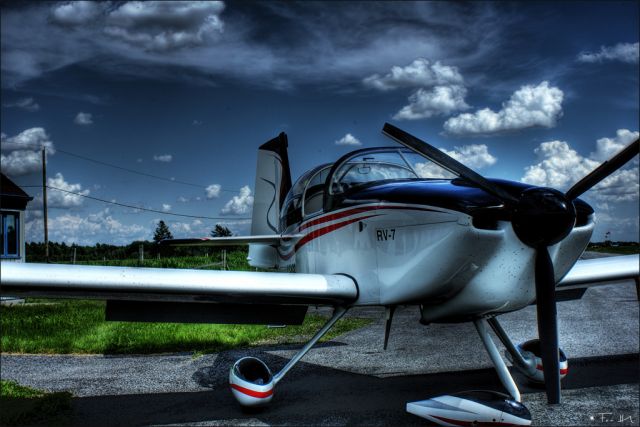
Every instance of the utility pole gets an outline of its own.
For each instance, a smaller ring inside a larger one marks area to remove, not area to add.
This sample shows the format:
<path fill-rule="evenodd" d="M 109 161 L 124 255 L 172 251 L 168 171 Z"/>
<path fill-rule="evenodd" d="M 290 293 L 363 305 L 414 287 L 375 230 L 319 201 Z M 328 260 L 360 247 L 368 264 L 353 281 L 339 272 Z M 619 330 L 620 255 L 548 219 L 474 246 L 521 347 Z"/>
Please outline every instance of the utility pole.
<path fill-rule="evenodd" d="M 42 149 L 42 181 L 43 201 L 44 231 L 45 253 L 45 262 L 49 263 L 49 252 L 48 229 L 48 216 L 47 201 L 46 170 L 46 149 L 44 146 Z"/>

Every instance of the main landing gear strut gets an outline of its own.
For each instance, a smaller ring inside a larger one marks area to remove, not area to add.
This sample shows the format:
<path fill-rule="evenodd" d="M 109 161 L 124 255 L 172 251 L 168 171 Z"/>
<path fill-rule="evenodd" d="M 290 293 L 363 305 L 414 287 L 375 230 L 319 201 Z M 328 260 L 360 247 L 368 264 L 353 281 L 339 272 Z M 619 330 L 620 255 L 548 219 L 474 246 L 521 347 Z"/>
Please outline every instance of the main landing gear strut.
<path fill-rule="evenodd" d="M 317 342 L 320 338 L 326 334 L 329 330 L 346 312 L 348 308 L 342 307 L 336 307 L 332 316 L 316 334 L 279 372 L 274 375 L 265 363 L 260 359 L 253 357 L 244 357 L 235 362 L 230 371 L 229 378 L 229 382 L 232 393 L 238 402 L 245 407 L 259 407 L 267 405 L 272 399 L 274 394 L 275 386 L 286 374 Z"/>

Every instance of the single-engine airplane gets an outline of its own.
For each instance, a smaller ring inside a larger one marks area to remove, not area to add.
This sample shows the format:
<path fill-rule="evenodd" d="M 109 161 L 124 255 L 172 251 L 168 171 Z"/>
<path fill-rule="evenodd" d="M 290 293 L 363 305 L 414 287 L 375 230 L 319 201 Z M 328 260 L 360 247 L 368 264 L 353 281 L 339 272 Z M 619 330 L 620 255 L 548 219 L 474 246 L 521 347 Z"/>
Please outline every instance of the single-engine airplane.
<path fill-rule="evenodd" d="M 262 406 L 273 400 L 275 386 L 350 307 L 368 305 L 385 306 L 387 313 L 384 345 L 386 349 L 394 308 L 399 305 L 419 306 L 421 322 L 473 322 L 508 395 L 492 391 L 472 391 L 407 403 L 406 411 L 443 425 L 530 425 L 532 416 L 522 402 L 519 390 L 489 333 L 491 327 L 503 344 L 513 366 L 532 381 L 544 382 L 549 404 L 560 403 L 560 380 L 568 372 L 568 359 L 557 343 L 556 294 L 572 288 L 583 288 L 599 282 L 639 277 L 639 257 L 635 255 L 579 261 L 594 229 L 594 209 L 578 197 L 622 166 L 638 153 L 638 139 L 565 192 L 510 181 L 484 178 L 441 151 L 394 126 L 386 123 L 382 132 L 402 146 L 358 150 L 306 172 L 292 185 L 287 150 L 287 136 L 283 133 L 259 147 L 251 235 L 245 237 L 174 239 L 162 243 L 174 245 L 228 245 L 249 244 L 249 264 L 257 268 L 282 270 L 286 272 L 243 272 L 3 263 L 0 293 L 26 296 L 100 298 L 107 300 L 107 320 L 230 323 L 301 324 L 309 305 L 331 305 L 335 312 L 319 332 L 275 375 L 262 360 L 251 357 L 240 358 L 232 367 L 229 376 L 231 391 L 242 406 Z M 536 303 L 539 339 L 515 346 L 497 320 L 499 315 L 521 309 Z"/>

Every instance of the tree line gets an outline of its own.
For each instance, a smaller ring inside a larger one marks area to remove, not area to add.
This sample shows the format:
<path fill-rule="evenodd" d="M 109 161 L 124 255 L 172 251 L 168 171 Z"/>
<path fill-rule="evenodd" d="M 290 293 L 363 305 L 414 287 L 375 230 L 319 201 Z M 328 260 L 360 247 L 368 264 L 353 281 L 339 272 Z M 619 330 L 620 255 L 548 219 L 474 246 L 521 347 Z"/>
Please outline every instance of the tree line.
<path fill-rule="evenodd" d="M 53 242 L 49 241 L 49 260 L 60 262 L 73 261 L 75 256 L 75 261 L 80 262 L 84 261 L 126 259 L 134 259 L 139 257 L 141 246 L 145 257 L 165 256 L 204 256 L 213 252 L 217 248 L 197 247 L 183 247 L 161 246 L 157 243 L 162 240 L 174 238 L 165 222 L 161 220 L 155 230 L 152 240 L 134 241 L 127 245 L 122 246 L 109 244 L 81 245 Z M 31 262 L 45 262 L 45 242 L 26 242 L 26 261 Z M 217 223 L 210 233 L 211 237 L 223 237 L 232 236 L 232 232 L 226 227 Z M 238 249 L 229 246 L 228 250 Z"/>

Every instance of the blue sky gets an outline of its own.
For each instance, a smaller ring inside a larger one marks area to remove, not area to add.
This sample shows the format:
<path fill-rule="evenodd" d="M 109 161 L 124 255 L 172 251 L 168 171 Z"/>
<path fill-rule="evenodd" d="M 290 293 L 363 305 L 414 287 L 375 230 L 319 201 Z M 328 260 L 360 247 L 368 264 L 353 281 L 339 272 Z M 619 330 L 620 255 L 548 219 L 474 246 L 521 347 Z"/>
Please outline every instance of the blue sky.
<path fill-rule="evenodd" d="M 36 197 L 27 214 L 27 240 L 43 241 L 40 189 L 29 186 L 40 184 L 39 148 L 47 146 L 49 186 L 87 196 L 160 211 L 155 213 L 105 203 L 56 190 L 49 190 L 50 240 L 72 243 L 127 243 L 135 239 L 151 239 L 157 220 L 164 219 L 176 237 L 204 236 L 219 222 L 241 235 L 249 231 L 257 146 L 284 130 L 288 135 L 293 179 L 313 166 L 334 160 L 352 149 L 394 144 L 379 133 L 386 120 L 445 150 L 485 176 L 523 181 L 565 189 L 639 134 L 638 38 L 640 17 L 638 2 L 543 2 L 398 3 L 345 1 L 293 3 L 269 2 L 141 2 L 9 3 L 2 6 L 2 116 L 2 171 Z M 583 197 L 597 209 L 598 223 L 593 240 L 603 240 L 607 230 L 615 240 L 638 240 L 638 159 Z M 166 179 L 161 180 L 85 160 L 79 156 Z M 169 212 L 220 219 L 168 216 Z"/>

